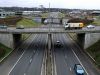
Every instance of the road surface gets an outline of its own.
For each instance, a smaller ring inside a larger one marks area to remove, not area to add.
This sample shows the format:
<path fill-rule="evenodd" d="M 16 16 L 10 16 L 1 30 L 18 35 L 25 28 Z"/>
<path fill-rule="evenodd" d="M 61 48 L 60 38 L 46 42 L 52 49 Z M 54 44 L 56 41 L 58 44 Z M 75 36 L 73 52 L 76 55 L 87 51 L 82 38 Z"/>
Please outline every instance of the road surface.
<path fill-rule="evenodd" d="M 41 73 L 42 61 L 43 63 L 42 59 L 43 60 L 44 53 L 46 44 L 46 35 L 38 35 L 32 43 L 28 48 L 23 54 L 22 56 L 15 65 L 13 69 L 12 67 L 12 69 L 9 73 L 8 75 L 40 75 Z"/>
<path fill-rule="evenodd" d="M 74 69 L 73 69 L 75 64 L 81 64 L 83 67 L 85 71 L 85 75 L 100 75 L 100 72 L 96 69 L 95 65 L 91 62 L 88 56 L 86 56 L 86 54 L 80 49 L 78 45 L 77 45 L 72 41 L 68 35 L 69 34 L 54 34 L 53 37 L 53 45 L 57 43 L 55 42 L 58 40 L 59 40 L 63 46 L 64 47 L 58 48 L 54 46 L 53 47 L 53 49 L 52 49 L 54 53 L 52 54 L 54 54 L 53 57 L 55 60 L 54 59 L 55 63 L 55 67 L 53 68 L 55 68 L 55 72 L 57 72 L 54 74 L 59 75 L 76 75 L 74 71 Z"/>
<path fill-rule="evenodd" d="M 43 59 L 45 47 L 46 46 L 47 36 L 45 34 L 41 35 L 42 34 L 37 35 L 37 33 L 35 36 L 35 34 L 31 36 L 24 44 L 25 45 L 23 45 L 17 49 L 13 51 L 11 55 L 6 59 L 5 60 L 5 61 L 0 64 L 0 75 L 39 75 L 41 74 L 41 70 Z"/>

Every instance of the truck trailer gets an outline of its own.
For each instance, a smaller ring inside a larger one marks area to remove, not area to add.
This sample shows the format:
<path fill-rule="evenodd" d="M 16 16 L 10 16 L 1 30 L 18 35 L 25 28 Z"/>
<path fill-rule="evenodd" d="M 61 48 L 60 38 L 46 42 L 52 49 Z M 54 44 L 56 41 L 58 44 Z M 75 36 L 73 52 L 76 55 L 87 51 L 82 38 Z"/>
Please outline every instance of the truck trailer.
<path fill-rule="evenodd" d="M 64 27 L 65 27 L 65 30 L 70 29 L 80 29 L 84 27 L 84 24 L 82 23 L 66 23 Z"/>

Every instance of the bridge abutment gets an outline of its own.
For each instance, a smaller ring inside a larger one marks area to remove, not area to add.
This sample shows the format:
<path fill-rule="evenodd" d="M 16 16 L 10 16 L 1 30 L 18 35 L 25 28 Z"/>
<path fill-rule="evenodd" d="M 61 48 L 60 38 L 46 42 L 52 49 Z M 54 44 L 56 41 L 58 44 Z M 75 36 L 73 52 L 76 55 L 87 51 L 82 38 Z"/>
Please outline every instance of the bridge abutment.
<path fill-rule="evenodd" d="M 13 36 L 13 47 L 15 48 L 17 47 L 21 44 L 22 40 L 21 42 L 22 36 L 21 34 L 12 34 Z"/>
<path fill-rule="evenodd" d="M 77 41 L 81 48 L 84 49 L 85 37 L 85 33 L 81 33 L 83 34 L 77 34 Z"/>
<path fill-rule="evenodd" d="M 99 40 L 100 40 L 100 33 L 84 33 L 76 34 L 78 33 L 74 33 L 70 34 L 70 35 L 76 43 L 78 43 L 81 48 L 85 49 L 89 47 L 95 43 Z"/>

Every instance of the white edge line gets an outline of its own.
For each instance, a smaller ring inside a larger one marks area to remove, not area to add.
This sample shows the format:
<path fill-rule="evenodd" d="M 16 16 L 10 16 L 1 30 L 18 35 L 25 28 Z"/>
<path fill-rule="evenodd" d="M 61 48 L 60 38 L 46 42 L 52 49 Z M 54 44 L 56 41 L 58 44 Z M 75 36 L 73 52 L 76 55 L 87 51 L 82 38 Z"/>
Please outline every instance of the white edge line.
<path fill-rule="evenodd" d="M 55 60 L 55 54 L 54 56 L 54 65 L 55 71 L 55 75 L 57 75 L 57 72 Z"/>
<path fill-rule="evenodd" d="M 41 74 L 39 75 L 46 75 L 46 72 L 45 69 L 46 71 L 45 67 L 46 69 L 45 65 L 46 55 L 46 45 L 45 47 L 43 59 L 41 70 Z M 47 39 L 46 42 L 47 44 Z"/>
<path fill-rule="evenodd" d="M 79 62 L 80 63 L 87 74 L 88 75 L 89 75 L 82 63 L 76 54 L 73 50 L 72 48 L 72 51 Z"/>
<path fill-rule="evenodd" d="M 56 75 L 57 75 L 57 68 L 56 70 L 57 66 L 56 68 L 56 62 L 54 53 L 54 49 L 53 52 L 54 60 L 54 64 L 55 72 L 54 70 L 55 74 Z M 53 44 L 54 46 L 54 43 Z"/>
<path fill-rule="evenodd" d="M 87 53 L 88 56 L 95 62 L 96 62 L 94 58 L 87 52 L 84 50 L 86 54 Z M 72 38 L 70 38 L 74 44 L 78 47 L 81 52 L 80 48 L 81 49 L 75 42 L 75 40 L 74 42 Z M 69 36 L 70 37 L 70 33 Z M 83 52 L 82 51 L 82 53 L 83 53 Z"/>
<path fill-rule="evenodd" d="M 70 66 L 70 70 L 71 72 L 71 68 Z"/>
<path fill-rule="evenodd" d="M 24 49 L 24 51 L 20 57 L 14 65 L 8 74 L 9 75 L 10 75 L 10 74 L 19 61 L 22 57 L 23 55 L 26 51 Z"/>
<path fill-rule="evenodd" d="M 32 57 L 30 60 L 30 64 L 32 61 Z"/>
<path fill-rule="evenodd" d="M 9 75 L 10 75 L 10 74 L 17 64 L 22 57 L 26 51 L 25 49 L 24 51 L 17 61 L 12 68 L 8 74 Z M 34 38 L 35 40 L 36 36 L 36 34 Z M 26 48 L 27 49 L 29 46 Z"/>
<path fill-rule="evenodd" d="M 15 49 L 14 49 L 8 53 L 5 57 L 0 60 L 0 63 L 12 53 Z M 26 36 L 26 39 L 24 41 L 30 36 L 30 34 L 27 38 Z M 17 49 L 19 49 L 18 47 Z M 24 43 L 23 42 L 23 44 L 24 44 Z"/>

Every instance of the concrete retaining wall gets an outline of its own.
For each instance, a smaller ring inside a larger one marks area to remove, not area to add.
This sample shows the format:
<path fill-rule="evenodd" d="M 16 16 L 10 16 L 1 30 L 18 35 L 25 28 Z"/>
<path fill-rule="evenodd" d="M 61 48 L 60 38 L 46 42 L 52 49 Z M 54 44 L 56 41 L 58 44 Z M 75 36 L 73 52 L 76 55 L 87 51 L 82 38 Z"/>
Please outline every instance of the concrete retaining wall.
<path fill-rule="evenodd" d="M 82 43 L 83 46 L 83 43 L 84 43 L 83 49 L 84 48 L 85 49 L 89 47 L 95 43 L 99 40 L 100 40 L 100 33 L 89 33 L 85 34 L 84 38 L 84 42 Z M 80 41 L 81 42 L 82 42 L 82 41 L 78 39 L 77 40 L 78 36 L 76 33 L 72 33 L 70 34 L 71 38 L 73 38 L 74 41 L 79 42 Z M 79 44 L 80 44 L 80 43 L 79 43 Z"/>
<path fill-rule="evenodd" d="M 87 33 L 89 34 L 85 34 L 85 43 L 84 47 L 85 49 L 97 42 L 99 39 L 100 41 L 100 33 Z"/>
<path fill-rule="evenodd" d="M 3 44 L 8 47 L 13 49 L 13 35 L 11 34 L 0 34 L 0 43 Z"/>

